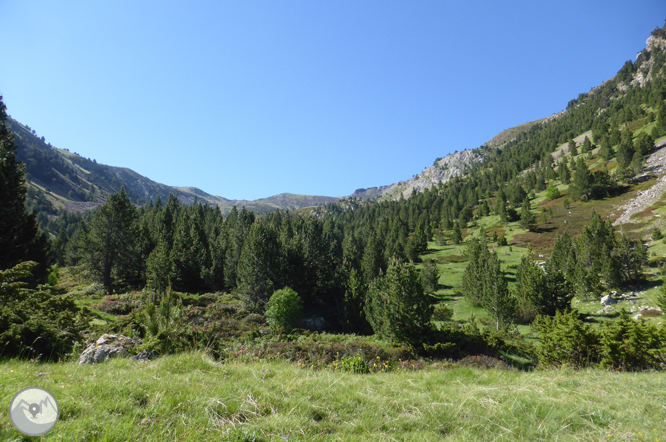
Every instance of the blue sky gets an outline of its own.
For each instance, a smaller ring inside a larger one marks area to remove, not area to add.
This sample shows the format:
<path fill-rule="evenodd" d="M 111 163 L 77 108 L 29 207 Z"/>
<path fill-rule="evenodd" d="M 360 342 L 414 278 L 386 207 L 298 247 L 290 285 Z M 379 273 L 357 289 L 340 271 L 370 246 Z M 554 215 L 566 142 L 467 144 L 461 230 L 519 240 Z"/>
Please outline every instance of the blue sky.
<path fill-rule="evenodd" d="M 384 185 L 411 178 L 439 158 L 458 150 L 478 147 L 502 130 L 561 111 L 571 99 L 612 77 L 627 59 L 634 59 L 655 26 L 664 26 L 666 4 L 663 0 L 625 1 L 465 1 L 180 1 L 44 1 L 2 0 L 0 10 L 0 90 L 11 116 L 34 129 L 52 144 L 109 165 L 127 167 L 163 184 L 198 187 L 209 193 L 233 199 L 256 199 L 284 192 L 344 197 L 358 188 Z"/>

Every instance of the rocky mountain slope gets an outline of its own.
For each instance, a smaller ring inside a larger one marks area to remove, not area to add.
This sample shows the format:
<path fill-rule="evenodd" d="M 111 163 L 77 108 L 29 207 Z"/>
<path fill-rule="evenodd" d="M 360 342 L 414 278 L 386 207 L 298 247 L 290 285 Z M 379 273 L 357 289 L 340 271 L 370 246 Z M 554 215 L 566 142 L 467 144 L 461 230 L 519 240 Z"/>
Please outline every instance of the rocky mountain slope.
<path fill-rule="evenodd" d="M 15 138 L 18 159 L 26 164 L 27 177 L 29 184 L 29 198 L 36 204 L 38 209 L 54 214 L 60 209 L 76 212 L 92 209 L 104 203 L 108 195 L 117 192 L 123 186 L 134 203 L 140 205 L 160 197 L 164 202 L 170 194 L 176 194 L 182 203 L 191 204 L 196 200 L 219 207 L 225 215 L 235 206 L 239 207 L 244 206 L 258 214 L 276 210 L 292 210 L 339 201 L 335 197 L 300 195 L 286 193 L 252 201 L 242 200 L 233 200 L 209 194 L 200 189 L 192 187 L 174 187 L 155 182 L 127 168 L 103 165 L 65 149 L 58 149 L 45 142 L 44 138 L 39 138 L 32 129 L 10 118 L 8 122 Z"/>

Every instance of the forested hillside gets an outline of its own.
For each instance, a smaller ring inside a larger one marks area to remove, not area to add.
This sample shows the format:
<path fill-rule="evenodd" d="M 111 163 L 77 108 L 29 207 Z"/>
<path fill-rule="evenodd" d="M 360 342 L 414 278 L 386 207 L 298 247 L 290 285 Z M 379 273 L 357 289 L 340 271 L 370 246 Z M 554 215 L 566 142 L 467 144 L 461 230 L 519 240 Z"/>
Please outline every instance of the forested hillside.
<path fill-rule="evenodd" d="M 48 289 L 63 301 L 58 311 L 77 316 L 78 325 L 57 356 L 72 348 L 90 320 L 90 332 L 113 331 L 146 340 L 144 348 L 161 354 L 204 345 L 218 357 L 226 357 L 238 343 L 259 353 L 298 355 L 314 363 L 321 357 L 330 359 L 337 337 L 304 350 L 290 339 L 273 341 L 270 336 L 282 336 L 301 327 L 340 334 L 375 335 L 360 352 L 356 344 L 340 347 L 344 357 L 356 357 L 361 370 L 372 351 L 390 358 L 405 356 L 456 357 L 481 353 L 504 358 L 518 365 L 602 365 L 620 369 L 663 368 L 666 327 L 656 328 L 666 297 L 659 290 L 664 261 L 660 219 L 665 202 L 660 196 L 621 229 L 612 227 L 621 207 L 655 186 L 662 169 L 644 166 L 647 158 L 654 162 L 666 134 L 666 29 L 656 29 L 635 62 L 628 61 L 614 78 L 569 102 L 565 112 L 506 132 L 481 148 L 435 161 L 439 171 L 448 166 L 447 181 L 415 181 L 407 198 L 400 187 L 393 198 L 346 198 L 333 204 L 296 213 L 277 211 L 259 216 L 246 208 L 231 208 L 228 214 L 202 198 L 189 203 L 137 179 L 137 186 L 113 187 L 125 182 L 119 174 L 68 152 L 45 150 L 29 142 L 28 129 L 15 128 L 33 188 L 49 184 L 74 198 L 100 207 L 80 218 L 59 217 L 58 235 L 51 246 L 50 288 L 28 293 L 42 297 Z M 616 303 L 630 299 L 646 321 L 633 320 L 618 310 L 590 311 L 602 296 Z M 581 338 L 586 344 L 579 355 L 557 348 L 558 342 Z M 24 337 L 11 335 L 14 351 L 34 354 Z M 26 275 L 27 267 L 17 267 L 2 276 L 13 283 Z M 453 172 L 451 159 L 466 157 L 465 167 Z M 614 343 L 628 341 L 636 348 L 624 353 Z M 29 193 L 28 208 L 40 196 Z M 59 293 L 57 289 L 74 295 L 77 302 Z M 386 350 L 386 342 L 403 347 Z M 41 168 L 48 161 L 54 168 Z"/>
<path fill-rule="evenodd" d="M 280 209 L 285 210 L 294 210 L 306 207 L 335 202 L 339 198 L 320 196 L 282 194 L 253 201 L 232 200 L 212 195 L 193 187 L 173 187 L 155 182 L 127 168 L 103 165 L 68 150 L 55 148 L 42 137 L 38 137 L 36 131 L 8 117 L 7 123 L 13 135 L 17 148 L 17 159 L 26 165 L 26 176 L 28 183 L 28 209 L 36 212 L 41 226 L 53 235 L 57 235 L 61 227 L 71 224 L 72 214 L 78 214 L 94 209 L 104 203 L 110 195 L 119 191 L 123 186 L 133 204 L 141 206 L 160 197 L 164 200 L 174 193 L 182 203 L 190 205 L 196 201 L 220 208 L 223 214 L 228 215 L 233 207 L 245 207 L 255 213 L 260 214 Z M 58 222 L 59 217 L 65 218 Z"/>

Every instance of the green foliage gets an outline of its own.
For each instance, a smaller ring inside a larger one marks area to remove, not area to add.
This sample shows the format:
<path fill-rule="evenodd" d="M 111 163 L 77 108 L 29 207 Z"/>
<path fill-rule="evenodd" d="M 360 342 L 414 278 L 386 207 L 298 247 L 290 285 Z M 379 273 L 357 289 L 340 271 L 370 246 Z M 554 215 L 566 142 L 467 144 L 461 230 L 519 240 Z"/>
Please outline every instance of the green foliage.
<path fill-rule="evenodd" d="M 31 270 L 37 266 L 35 262 L 24 262 L 6 270 L 0 270 L 0 342 L 4 343 L 0 354 L 5 357 L 16 357 L 53 360 L 63 358 L 73 350 L 77 344 L 84 341 L 84 334 L 90 320 L 90 312 L 85 308 L 78 314 L 74 300 L 68 296 L 57 296 L 52 293 L 50 285 L 42 285 L 34 289 L 25 288 L 27 284 L 20 281 L 31 278 Z"/>
<path fill-rule="evenodd" d="M 136 225 L 138 214 L 136 209 L 130 201 L 128 196 L 123 187 L 120 192 L 110 196 L 106 204 L 98 209 L 90 223 L 83 225 L 78 240 L 77 247 L 80 259 L 98 280 L 102 281 L 106 288 L 110 289 L 115 277 L 131 278 L 131 274 L 137 270 L 137 252 L 135 248 L 137 241 L 137 234 Z"/>
<path fill-rule="evenodd" d="M 659 329 L 652 324 L 641 320 L 634 320 L 624 311 L 618 320 L 606 327 L 601 333 L 601 366 L 619 370 L 633 371 L 651 369 L 661 369 L 666 361 L 666 326 Z"/>
<path fill-rule="evenodd" d="M 450 321 L 453 316 L 453 310 L 445 303 L 440 303 L 435 306 L 433 312 L 432 319 L 438 321 Z"/>
<path fill-rule="evenodd" d="M 413 265 L 405 264 L 393 260 L 390 264 L 385 276 L 380 277 L 371 284 L 368 290 L 366 306 L 366 316 L 375 333 L 385 339 L 401 341 L 416 345 L 423 341 L 430 331 L 430 319 L 434 310 L 423 291 L 419 275 Z"/>
<path fill-rule="evenodd" d="M 420 274 L 421 281 L 424 291 L 431 294 L 436 292 L 438 288 L 439 278 L 440 274 L 437 265 L 436 261 L 432 259 L 427 259 L 423 261 L 423 265 Z"/>
<path fill-rule="evenodd" d="M 551 184 L 552 185 L 549 185 L 546 191 L 546 198 L 550 200 L 554 200 L 555 199 L 560 198 L 561 195 L 559 190 L 556 186 Z"/>
<path fill-rule="evenodd" d="M 513 322 L 515 315 L 516 301 L 509 291 L 504 272 L 501 270 L 499 260 L 495 252 L 488 252 L 486 248 L 485 253 L 485 257 L 481 262 L 481 305 L 495 321 L 496 328 L 499 332 L 501 326 L 505 326 Z"/>
<path fill-rule="evenodd" d="M 531 211 L 531 205 L 528 198 L 526 196 L 522 204 L 520 215 L 520 223 L 523 228 L 530 231 L 534 231 L 536 228 L 536 217 Z"/>
<path fill-rule="evenodd" d="M 52 286 L 53 287 L 57 286 L 59 282 L 60 272 L 60 268 L 55 264 L 51 266 L 50 266 L 48 270 L 49 271 L 47 281 L 48 285 Z"/>
<path fill-rule="evenodd" d="M 666 312 L 666 281 L 665 283 L 662 279 L 662 284 L 659 292 L 656 299 L 657 304 L 661 309 L 662 312 Z"/>
<path fill-rule="evenodd" d="M 347 289 L 345 293 L 344 302 L 345 331 L 350 333 L 365 334 L 372 334 L 372 329 L 365 316 L 365 312 L 366 296 L 368 288 L 356 270 L 352 268 L 347 284 Z"/>
<path fill-rule="evenodd" d="M 44 281 L 49 263 L 48 257 L 49 245 L 46 236 L 41 233 L 38 227 L 35 214 L 28 214 L 25 209 L 26 194 L 27 190 L 25 180 L 25 165 L 16 161 L 16 148 L 13 135 L 5 123 L 7 118 L 5 105 L 0 95 L 0 263 L 0 270 L 12 268 L 22 262 L 33 261 L 38 265 L 32 268 L 32 273 L 38 281 Z"/>
<path fill-rule="evenodd" d="M 137 313 L 137 321 L 145 330 L 146 341 L 142 347 L 142 349 L 154 351 L 159 354 L 168 354 L 192 348 L 182 347 L 188 344 L 188 340 L 183 338 L 183 334 L 185 330 L 186 326 L 184 319 L 185 313 L 181 298 L 173 293 L 169 287 L 166 292 L 158 305 L 151 303 L 145 306 L 144 310 Z"/>
<path fill-rule="evenodd" d="M 270 298 L 266 306 L 267 307 L 265 315 L 267 322 L 274 333 L 279 333 L 290 332 L 294 329 L 300 326 L 303 314 L 303 304 L 301 299 L 298 294 L 289 287 L 284 288 L 276 291 Z"/>
<path fill-rule="evenodd" d="M 664 237 L 663 234 L 659 228 L 655 227 L 652 231 L 651 235 L 652 239 L 656 241 L 660 240 Z"/>
<path fill-rule="evenodd" d="M 360 356 L 355 356 L 353 357 L 346 357 L 341 359 L 341 366 L 343 371 L 349 373 L 362 374 L 369 373 L 369 367 L 365 360 Z"/>
<path fill-rule="evenodd" d="M 558 270 L 556 266 L 546 266 L 545 270 L 539 267 L 535 262 L 532 251 L 522 257 L 516 275 L 516 296 L 523 302 L 523 311 L 530 305 L 534 306 L 534 311 L 539 314 L 553 316 L 559 311 L 565 311 L 570 309 L 573 292 L 571 285 L 562 272 Z"/>
<path fill-rule="evenodd" d="M 164 294 L 171 285 L 171 280 L 174 278 L 175 274 L 171 257 L 164 242 L 160 240 L 155 248 L 150 254 L 147 261 L 147 286 L 155 292 L 156 296 L 153 302 L 158 303 Z"/>
<path fill-rule="evenodd" d="M 575 163 L 575 168 L 573 178 L 569 187 L 569 196 L 574 200 L 578 200 L 583 197 L 587 197 L 591 190 L 592 189 L 593 179 L 583 159 L 579 158 Z"/>
<path fill-rule="evenodd" d="M 277 233 L 271 226 L 267 226 L 260 222 L 255 222 L 251 227 L 242 249 L 237 271 L 237 280 L 238 290 L 247 308 L 254 311 L 261 311 L 272 293 L 275 286 L 281 284 L 282 261 Z"/>
<path fill-rule="evenodd" d="M 462 234 L 460 226 L 458 222 L 456 222 L 458 221 L 454 222 L 452 240 L 454 244 L 459 245 L 462 241 Z"/>
<path fill-rule="evenodd" d="M 472 238 L 467 244 L 464 253 L 468 260 L 468 264 L 463 274 L 461 285 L 461 290 L 468 303 L 473 306 L 481 306 L 481 276 L 482 260 L 485 259 L 486 247 L 485 242 L 476 238 Z"/>
<path fill-rule="evenodd" d="M 564 365 L 576 368 L 582 368 L 592 366 L 597 360 L 600 343 L 598 334 L 589 326 L 583 323 L 574 312 L 564 313 L 557 312 L 554 317 L 546 316 L 538 316 L 531 326 L 540 333 L 541 343 L 537 351 L 539 359 L 539 364 L 545 367 L 559 367 Z"/>

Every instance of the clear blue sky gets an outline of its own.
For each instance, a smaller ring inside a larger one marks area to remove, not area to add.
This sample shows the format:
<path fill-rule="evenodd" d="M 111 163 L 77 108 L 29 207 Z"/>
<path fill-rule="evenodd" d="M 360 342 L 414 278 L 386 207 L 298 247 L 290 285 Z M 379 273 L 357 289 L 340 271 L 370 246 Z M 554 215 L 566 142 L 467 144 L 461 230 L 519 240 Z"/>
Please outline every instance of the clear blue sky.
<path fill-rule="evenodd" d="M 12 117 L 31 127 L 52 144 L 109 165 L 128 167 L 160 183 L 178 186 L 196 186 L 212 194 L 235 199 L 256 199 L 284 192 L 344 197 L 358 188 L 384 185 L 409 178 L 448 153 L 480 146 L 499 131 L 561 111 L 571 99 L 612 77 L 627 59 L 634 59 L 655 26 L 664 26 L 666 3 L 662 0 L 626 1 L 320 1 L 70 1 L 4 0 L 0 2 L 0 91 Z"/>

